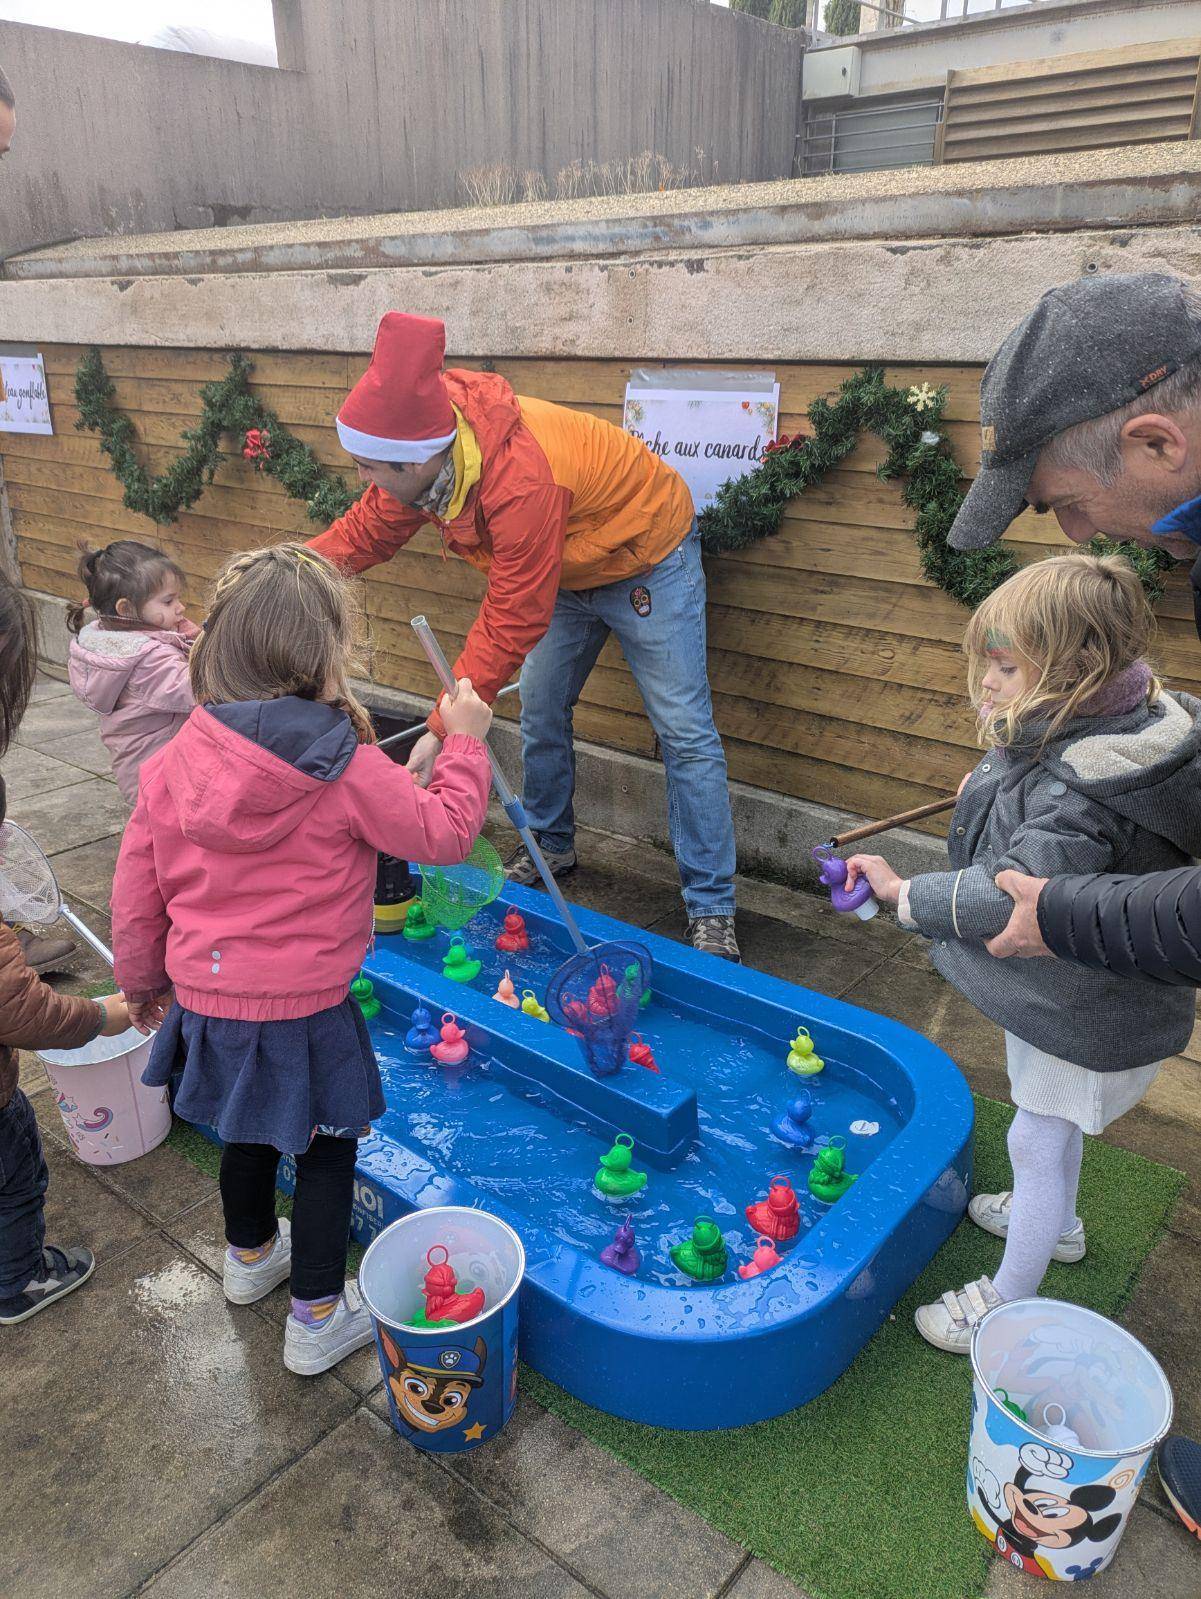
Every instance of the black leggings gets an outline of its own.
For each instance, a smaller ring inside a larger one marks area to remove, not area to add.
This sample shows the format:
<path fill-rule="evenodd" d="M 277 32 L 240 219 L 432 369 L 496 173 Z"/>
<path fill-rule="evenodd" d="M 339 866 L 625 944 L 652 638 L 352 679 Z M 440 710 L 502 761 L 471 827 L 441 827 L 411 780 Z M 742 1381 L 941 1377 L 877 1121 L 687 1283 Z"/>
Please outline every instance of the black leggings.
<path fill-rule="evenodd" d="M 292 1219 L 291 1295 L 308 1300 L 339 1294 L 343 1288 L 352 1208 L 357 1139 L 316 1135 L 306 1151 L 296 1157 L 297 1174 Z M 276 1225 L 275 1196 L 279 1151 L 269 1145 L 230 1143 L 224 1146 L 219 1173 L 227 1242 L 236 1249 L 255 1249 L 271 1239 Z"/>

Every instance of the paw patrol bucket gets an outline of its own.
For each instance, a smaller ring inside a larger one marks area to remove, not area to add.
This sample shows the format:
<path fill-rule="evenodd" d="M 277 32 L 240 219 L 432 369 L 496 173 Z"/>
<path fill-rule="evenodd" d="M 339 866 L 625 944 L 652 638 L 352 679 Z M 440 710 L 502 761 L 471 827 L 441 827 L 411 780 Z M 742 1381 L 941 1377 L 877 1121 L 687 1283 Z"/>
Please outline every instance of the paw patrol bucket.
<path fill-rule="evenodd" d="M 967 1484 L 968 1510 L 979 1531 L 1010 1564 L 1027 1573 L 1059 1581 L 1087 1580 L 1111 1563 L 1155 1448 L 1170 1426 L 1173 1404 L 1170 1389 L 1161 1367 L 1141 1344 L 1122 1328 L 1088 1309 L 1038 1297 L 1005 1304 L 989 1312 L 976 1327 L 972 1338 L 973 1396 Z"/>
<path fill-rule="evenodd" d="M 369 1246 L 359 1270 L 359 1287 L 375 1326 L 377 1347 L 395 1429 L 408 1441 L 431 1453 L 462 1453 L 494 1438 L 506 1424 L 515 1403 L 517 1374 L 518 1292 L 525 1270 L 524 1246 L 512 1228 L 486 1212 L 460 1207 L 438 1207 L 412 1213 L 387 1227 Z"/>
<path fill-rule="evenodd" d="M 105 1165 L 127 1162 L 149 1152 L 165 1139 L 172 1123 L 166 1088 L 146 1086 L 140 1081 L 154 1040 L 131 1029 L 114 1037 L 99 1037 L 78 1050 L 39 1050 L 75 1155 L 88 1164 Z"/>

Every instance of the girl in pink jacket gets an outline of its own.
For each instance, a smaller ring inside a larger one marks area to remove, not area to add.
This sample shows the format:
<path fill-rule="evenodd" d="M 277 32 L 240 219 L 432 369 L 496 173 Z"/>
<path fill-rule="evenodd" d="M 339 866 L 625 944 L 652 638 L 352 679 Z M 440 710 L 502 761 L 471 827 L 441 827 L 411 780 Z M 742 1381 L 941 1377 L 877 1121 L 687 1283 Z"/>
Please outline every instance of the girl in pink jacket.
<path fill-rule="evenodd" d="M 126 804 L 135 804 L 140 766 L 182 727 L 194 705 L 188 674 L 188 654 L 199 629 L 186 617 L 183 602 L 183 572 L 167 555 L 135 540 L 120 540 L 98 550 L 83 548 L 78 570 L 96 619 L 84 625 L 88 606 L 74 607 L 67 622 L 75 636 L 69 649 L 69 679 L 75 695 L 100 717 L 100 735 L 113 760 L 114 775 Z"/>
<path fill-rule="evenodd" d="M 227 1243 L 223 1283 L 231 1303 L 250 1304 L 290 1277 L 292 1304 L 285 1331 L 284 1364 L 302 1375 L 326 1370 L 372 1337 L 370 1319 L 345 1271 L 358 1136 L 385 1108 L 380 1076 L 363 1017 L 348 992 L 371 938 L 377 851 L 437 865 L 464 861 L 485 819 L 491 773 L 483 742 L 492 714 L 464 679 L 444 712 L 449 733 L 427 790 L 375 746 L 369 718 L 347 688 L 356 627 L 347 585 L 328 561 L 293 543 L 234 557 L 218 579 L 212 609 L 190 661 L 197 706 L 175 738 L 143 765 L 137 805 L 121 843 L 112 901 L 116 972 L 136 1026 L 160 1025 L 143 1081 L 160 1086 L 179 1075 L 175 1109 L 190 1120 L 215 1126 L 224 1143 L 220 1176 Z M 295 1154 L 297 1175 L 292 1227 L 275 1216 L 276 1172 L 281 1153 Z"/>

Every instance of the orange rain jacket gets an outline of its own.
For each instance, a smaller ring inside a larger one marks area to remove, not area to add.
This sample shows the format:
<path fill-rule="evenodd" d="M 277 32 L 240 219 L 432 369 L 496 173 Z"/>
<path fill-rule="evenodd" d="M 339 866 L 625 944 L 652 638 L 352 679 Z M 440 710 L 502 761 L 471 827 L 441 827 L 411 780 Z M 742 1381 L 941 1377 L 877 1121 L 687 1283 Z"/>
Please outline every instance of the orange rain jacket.
<path fill-rule="evenodd" d="M 646 574 L 687 536 L 694 514 L 690 492 L 681 477 L 629 433 L 590 414 L 515 393 L 499 374 L 452 369 L 443 373 L 448 395 L 474 434 L 482 460 L 478 478 L 457 515 L 445 522 L 404 505 L 372 484 L 346 514 L 309 543 L 345 571 L 355 574 L 386 561 L 431 520 L 440 528 L 445 546 L 488 575 L 487 591 L 454 669 L 456 677 L 468 676 L 481 697 L 490 703 L 547 630 L 559 589 L 582 590 Z M 428 724 L 442 738 L 446 733 L 436 709 Z"/>

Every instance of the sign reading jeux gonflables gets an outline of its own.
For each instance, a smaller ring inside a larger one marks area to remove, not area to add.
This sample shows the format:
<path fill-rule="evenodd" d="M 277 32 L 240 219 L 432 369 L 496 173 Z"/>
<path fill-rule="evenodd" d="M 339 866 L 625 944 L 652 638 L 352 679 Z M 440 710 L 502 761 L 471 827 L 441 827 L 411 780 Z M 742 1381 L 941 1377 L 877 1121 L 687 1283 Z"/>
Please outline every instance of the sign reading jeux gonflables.
<path fill-rule="evenodd" d="M 17 433 L 52 434 L 53 430 L 42 355 L 30 357 L 0 356 L 0 431 Z"/>

